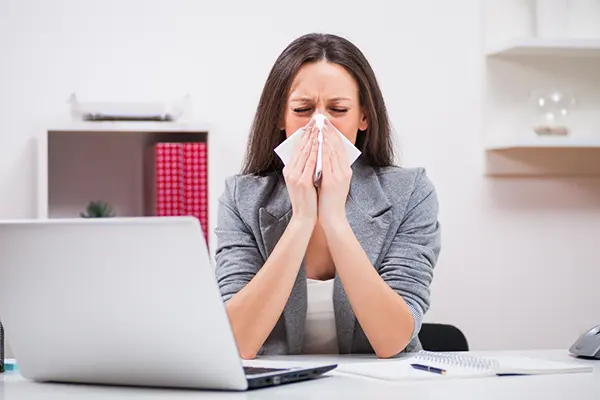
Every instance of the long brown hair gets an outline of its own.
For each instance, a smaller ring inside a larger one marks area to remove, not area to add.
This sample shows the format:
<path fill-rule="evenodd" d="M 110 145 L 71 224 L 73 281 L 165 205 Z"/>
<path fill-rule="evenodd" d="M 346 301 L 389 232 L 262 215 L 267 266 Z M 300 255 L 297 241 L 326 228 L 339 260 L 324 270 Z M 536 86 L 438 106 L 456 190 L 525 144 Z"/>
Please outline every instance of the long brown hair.
<path fill-rule="evenodd" d="M 364 131 L 359 131 L 357 135 L 356 146 L 362 153 L 362 161 L 374 167 L 390 166 L 395 162 L 389 120 L 383 97 L 374 73 L 366 58 L 358 48 L 346 39 L 335 35 L 314 33 L 305 35 L 293 41 L 278 57 L 271 70 L 262 92 L 251 129 L 243 170 L 243 174 L 262 174 L 283 170 L 283 163 L 273 150 L 286 138 L 285 131 L 280 131 L 280 125 L 284 118 L 284 112 L 290 88 L 299 69 L 306 63 L 324 60 L 338 64 L 346 69 L 357 82 L 359 90 L 359 101 L 368 122 L 368 128 Z"/>

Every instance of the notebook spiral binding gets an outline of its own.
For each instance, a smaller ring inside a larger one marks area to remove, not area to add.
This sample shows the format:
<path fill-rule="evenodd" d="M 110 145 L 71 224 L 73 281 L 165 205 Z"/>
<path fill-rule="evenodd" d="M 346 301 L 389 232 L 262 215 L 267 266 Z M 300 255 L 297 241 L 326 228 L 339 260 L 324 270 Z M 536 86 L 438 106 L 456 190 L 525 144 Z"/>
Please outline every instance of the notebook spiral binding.
<path fill-rule="evenodd" d="M 499 363 L 497 360 L 460 354 L 444 353 L 433 352 L 422 350 L 416 354 L 416 358 L 417 358 L 426 362 L 433 362 L 447 365 L 480 370 L 494 370 L 499 368 Z"/>

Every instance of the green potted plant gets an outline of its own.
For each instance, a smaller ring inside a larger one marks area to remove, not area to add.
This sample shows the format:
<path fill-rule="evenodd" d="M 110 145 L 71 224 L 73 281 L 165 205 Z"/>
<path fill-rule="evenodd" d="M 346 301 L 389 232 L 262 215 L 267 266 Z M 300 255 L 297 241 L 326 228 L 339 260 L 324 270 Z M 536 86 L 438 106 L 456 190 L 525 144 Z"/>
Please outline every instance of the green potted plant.
<path fill-rule="evenodd" d="M 115 216 L 112 206 L 108 203 L 104 201 L 91 201 L 87 206 L 85 212 L 81 212 L 80 216 L 84 218 L 106 218 Z"/>

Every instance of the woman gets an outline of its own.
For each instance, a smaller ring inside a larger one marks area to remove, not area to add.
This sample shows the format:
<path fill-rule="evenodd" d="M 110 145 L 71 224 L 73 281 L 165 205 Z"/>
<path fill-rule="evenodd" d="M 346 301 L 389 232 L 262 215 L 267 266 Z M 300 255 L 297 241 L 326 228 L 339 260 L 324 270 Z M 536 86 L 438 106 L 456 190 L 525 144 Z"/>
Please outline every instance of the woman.
<path fill-rule="evenodd" d="M 434 188 L 422 169 L 404 169 L 393 165 L 394 158 L 387 113 L 382 95 L 372 69 L 359 49 L 345 39 L 333 35 L 309 34 L 293 41 L 277 59 L 266 82 L 251 131 L 243 173 L 228 179 L 220 202 L 217 226 L 216 275 L 241 357 L 247 359 L 266 354 L 337 353 L 374 353 L 383 358 L 421 349 L 417 336 L 423 315 L 429 307 L 429 287 L 440 248 L 440 232 L 437 219 L 438 205 Z M 313 183 L 318 146 L 314 124 L 309 122 L 316 112 L 328 117 L 323 133 L 322 177 L 318 190 Z M 273 148 L 305 125 L 306 130 L 291 162 L 284 166 Z M 341 140 L 334 127 L 363 153 L 350 167 Z"/>

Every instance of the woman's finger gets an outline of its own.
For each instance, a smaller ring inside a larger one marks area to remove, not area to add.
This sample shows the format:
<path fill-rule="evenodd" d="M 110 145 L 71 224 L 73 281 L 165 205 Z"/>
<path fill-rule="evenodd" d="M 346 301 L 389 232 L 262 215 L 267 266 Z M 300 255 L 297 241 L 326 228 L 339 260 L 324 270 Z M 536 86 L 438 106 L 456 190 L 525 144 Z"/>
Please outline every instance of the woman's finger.
<path fill-rule="evenodd" d="M 322 167 L 323 173 L 328 175 L 333 174 L 331 155 L 332 157 L 332 149 L 330 136 L 328 132 L 324 129 L 323 136 L 323 144 L 322 163 Z"/>
<path fill-rule="evenodd" d="M 349 163 L 342 139 L 335 128 L 331 122 L 327 120 L 326 122 L 328 133 L 329 131 L 332 143 L 332 153 L 334 153 L 332 160 L 336 162 L 336 170 L 343 171 L 343 169 L 347 167 Z"/>
<path fill-rule="evenodd" d="M 339 154 L 338 150 L 333 146 L 335 145 L 330 145 L 331 148 L 330 157 L 331 170 L 334 175 L 339 175 L 341 171 L 340 167 Z M 330 142 L 334 142 L 334 139 L 330 139 Z"/>
<path fill-rule="evenodd" d="M 301 179 L 304 180 L 312 180 L 315 171 L 318 152 L 318 142 L 316 133 L 314 131 L 311 135 L 311 142 L 310 153 L 308 158 L 304 166 Z"/>
<path fill-rule="evenodd" d="M 305 132 L 298 143 L 295 146 L 293 152 L 293 156 L 291 161 L 289 164 L 289 168 L 291 168 L 298 164 L 298 158 L 299 160 L 304 144 L 305 146 L 305 136 L 308 135 L 308 132 Z"/>
<path fill-rule="evenodd" d="M 294 157 L 292 163 L 292 168 L 297 169 L 302 170 L 310 153 L 311 145 L 311 139 L 314 135 L 314 126 L 309 126 L 305 131 L 302 136 L 301 140 L 298 146 L 295 151 Z"/>

